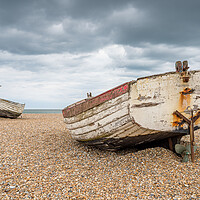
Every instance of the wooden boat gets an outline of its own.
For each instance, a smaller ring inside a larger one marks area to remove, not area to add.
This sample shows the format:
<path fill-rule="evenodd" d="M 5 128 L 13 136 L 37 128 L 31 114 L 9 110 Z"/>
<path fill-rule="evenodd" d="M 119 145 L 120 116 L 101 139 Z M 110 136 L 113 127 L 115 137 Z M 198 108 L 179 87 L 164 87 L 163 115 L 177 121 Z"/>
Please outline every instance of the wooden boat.
<path fill-rule="evenodd" d="M 171 72 L 140 78 L 135 81 L 130 81 L 97 96 L 84 99 L 63 109 L 63 117 L 69 131 L 75 140 L 91 145 L 95 145 L 98 147 L 113 150 L 129 146 L 133 146 L 147 143 L 155 141 L 161 143 L 171 138 L 172 144 L 178 143 L 183 135 L 188 134 L 188 126 L 181 117 L 176 114 L 176 111 L 189 118 L 190 114 L 187 112 L 189 108 L 195 108 L 194 116 L 195 120 L 195 130 L 200 128 L 200 100 L 200 71 L 191 71 L 189 72 Z"/>
<path fill-rule="evenodd" d="M 26 104 L 22 104 L 18 103 L 3 99 L 0 99 L 0 117 L 12 118 L 16 118 L 20 116 L 22 113 L 24 109 L 25 105 Z"/>

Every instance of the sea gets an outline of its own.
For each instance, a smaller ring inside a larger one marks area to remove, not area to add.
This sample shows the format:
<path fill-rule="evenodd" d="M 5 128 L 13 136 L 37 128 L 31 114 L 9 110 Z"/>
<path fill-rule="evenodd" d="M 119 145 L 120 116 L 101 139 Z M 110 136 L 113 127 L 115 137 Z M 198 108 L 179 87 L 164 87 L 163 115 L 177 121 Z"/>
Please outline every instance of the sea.
<path fill-rule="evenodd" d="M 27 113 L 32 114 L 44 114 L 47 113 L 45 114 L 50 113 L 62 113 L 62 109 L 24 109 L 23 113 L 25 113 L 29 114 Z"/>

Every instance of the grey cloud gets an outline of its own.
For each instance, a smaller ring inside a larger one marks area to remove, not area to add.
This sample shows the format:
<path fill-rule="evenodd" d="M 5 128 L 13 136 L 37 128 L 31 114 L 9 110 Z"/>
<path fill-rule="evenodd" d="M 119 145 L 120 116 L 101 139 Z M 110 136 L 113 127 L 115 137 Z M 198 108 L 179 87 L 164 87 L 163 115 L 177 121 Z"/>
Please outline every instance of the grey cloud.
<path fill-rule="evenodd" d="M 92 91 L 94 95 L 104 91 L 124 82 L 143 76 L 174 70 L 174 61 L 188 59 L 191 66 L 198 66 L 200 58 L 199 38 L 200 32 L 199 22 L 200 14 L 199 10 L 200 4 L 200 0 L 185 1 L 187 0 L 170 0 L 166 1 L 156 0 L 103 0 L 99 1 L 95 0 L 0 0 L 0 72 L 1 83 L 4 87 L 1 88 L 1 96 L 7 96 L 12 99 L 14 97 L 28 103 L 28 107 L 37 107 L 47 101 L 45 106 L 54 107 L 57 105 L 61 107 L 85 97 L 86 92 Z"/>
<path fill-rule="evenodd" d="M 52 0 L 31 1 L 23 0 L 16 1 L 12 0 L 4 1 L 0 1 L 0 26 L 1 30 L 0 39 L 0 45 L 3 50 L 20 54 L 42 54 L 66 52 L 89 52 L 107 45 L 114 44 L 119 44 L 137 46 L 143 46 L 144 43 L 159 44 L 174 44 L 182 46 L 199 45 L 199 32 L 200 34 L 199 22 L 200 14 L 198 9 L 200 5 L 198 0 L 191 1 L 193 2 L 177 0 L 161 1 L 155 0 L 151 1 L 137 0 L 133 1 L 129 0 L 124 1 L 116 0 L 104 0 L 100 1 L 88 0 L 80 0 L 68 1 L 62 0 L 58 1 Z M 59 26 L 63 30 L 52 30 Z M 16 30 L 15 34 L 9 30 Z"/>

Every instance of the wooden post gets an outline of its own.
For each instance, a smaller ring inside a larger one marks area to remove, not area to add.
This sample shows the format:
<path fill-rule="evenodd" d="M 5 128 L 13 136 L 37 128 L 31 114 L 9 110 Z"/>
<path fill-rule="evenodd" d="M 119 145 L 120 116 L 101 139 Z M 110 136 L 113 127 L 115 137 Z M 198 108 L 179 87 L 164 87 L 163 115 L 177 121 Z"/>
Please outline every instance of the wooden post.
<path fill-rule="evenodd" d="M 172 152 L 173 150 L 173 145 L 172 138 L 168 138 L 169 148 Z"/>
<path fill-rule="evenodd" d="M 190 131 L 190 140 L 191 154 L 191 159 L 193 163 L 194 161 L 194 129 L 193 114 L 193 110 L 191 110 L 191 116 Z"/>

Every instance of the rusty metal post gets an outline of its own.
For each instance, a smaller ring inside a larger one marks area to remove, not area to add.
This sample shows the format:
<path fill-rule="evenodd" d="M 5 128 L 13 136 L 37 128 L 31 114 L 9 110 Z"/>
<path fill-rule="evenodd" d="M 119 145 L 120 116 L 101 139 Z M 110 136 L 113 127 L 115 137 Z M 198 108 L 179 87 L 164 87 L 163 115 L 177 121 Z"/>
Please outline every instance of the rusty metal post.
<path fill-rule="evenodd" d="M 191 159 L 193 163 L 194 161 L 194 127 L 193 114 L 193 110 L 191 110 L 191 116 L 190 131 L 190 139 L 191 153 Z"/>
<path fill-rule="evenodd" d="M 186 122 L 188 124 L 188 128 L 190 136 L 190 140 L 191 156 L 191 161 L 194 162 L 194 149 L 195 145 L 194 136 L 194 124 L 196 120 L 200 117 L 200 112 L 199 110 L 195 116 L 193 114 L 194 110 L 192 108 L 190 111 L 191 115 L 191 118 L 189 119 L 187 118 L 178 111 L 177 110 L 173 113 L 175 114 L 179 117 L 183 119 L 183 122 Z"/>

